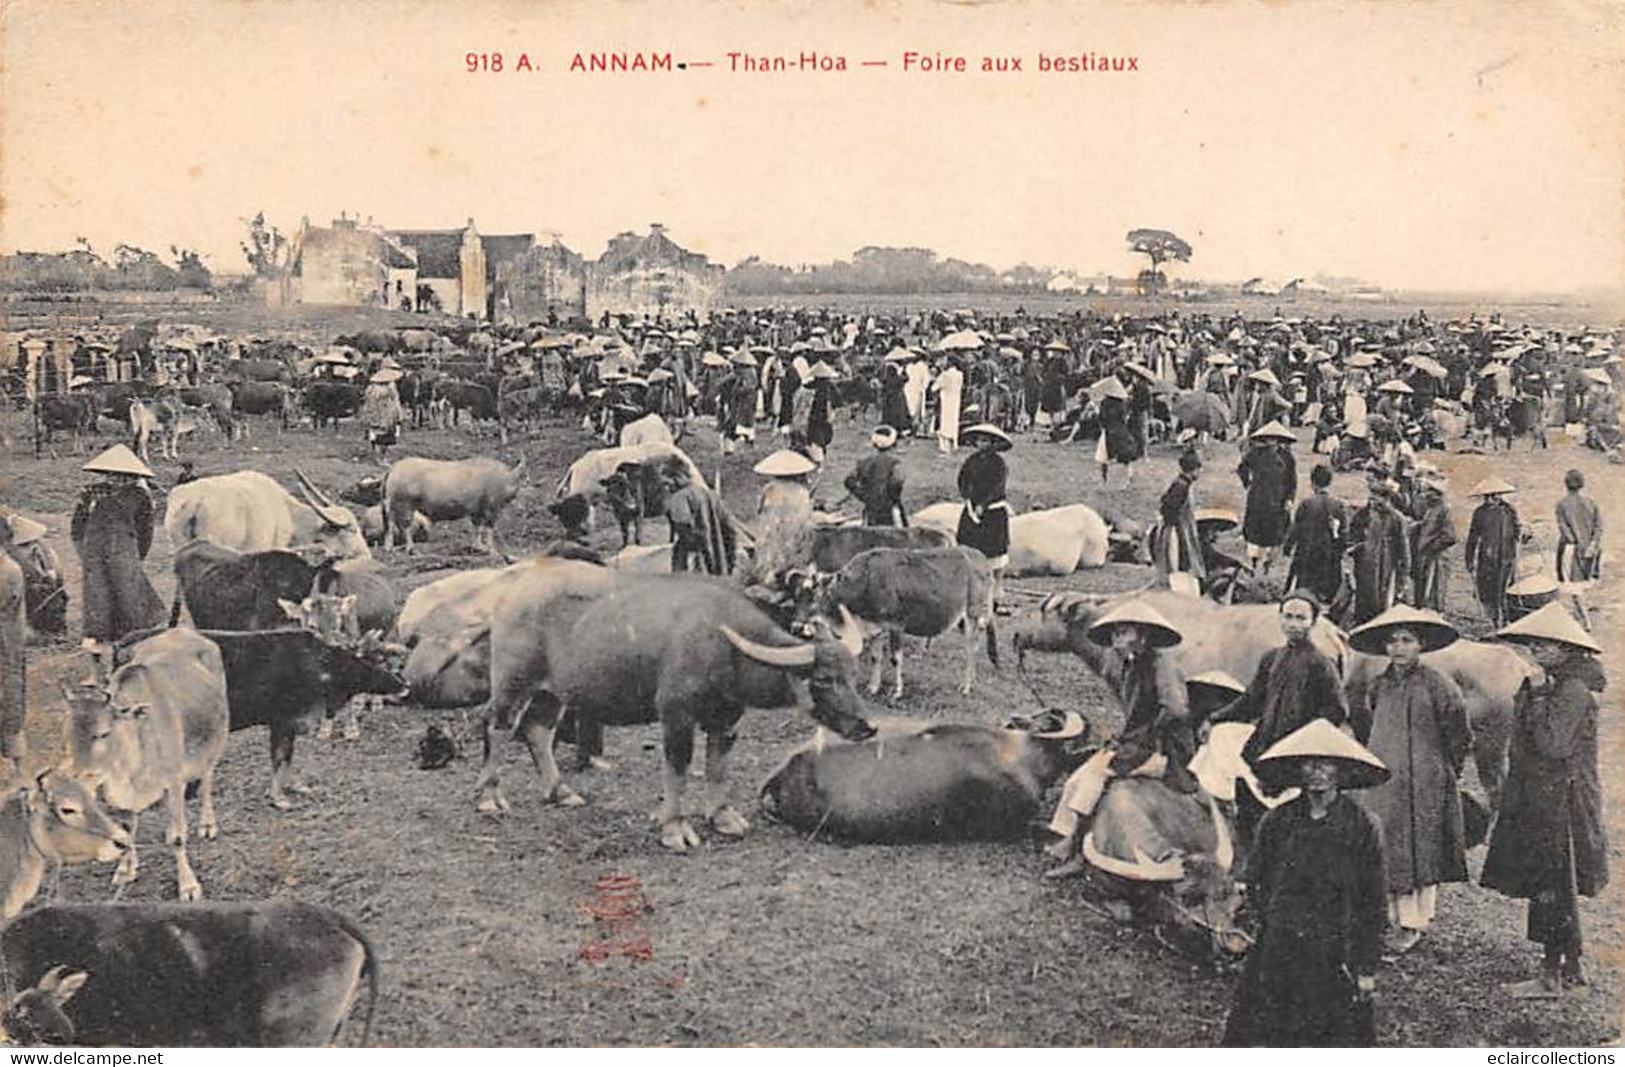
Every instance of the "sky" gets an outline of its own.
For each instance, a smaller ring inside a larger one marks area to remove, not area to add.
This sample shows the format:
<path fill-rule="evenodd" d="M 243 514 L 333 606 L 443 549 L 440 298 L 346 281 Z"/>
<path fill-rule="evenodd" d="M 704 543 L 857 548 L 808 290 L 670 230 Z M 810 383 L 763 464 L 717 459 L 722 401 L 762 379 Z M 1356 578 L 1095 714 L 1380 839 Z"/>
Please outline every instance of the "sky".
<path fill-rule="evenodd" d="M 816 3 L 568 2 L 216 0 L 82 3 L 75 0 L 8 0 L 4 7 L 0 250 L 62 250 L 81 235 L 106 254 L 117 243 L 198 248 L 217 271 L 242 271 L 241 219 L 260 211 L 286 231 L 347 212 L 400 228 L 454 228 L 472 217 L 482 232 L 557 232 L 572 248 L 595 257 L 613 234 L 662 222 L 676 241 L 730 265 L 749 255 L 784 264 L 830 262 L 866 245 L 912 245 L 1004 269 L 1020 262 L 1124 275 L 1142 267 L 1123 236 L 1139 226 L 1174 230 L 1195 248 L 1174 275 L 1213 280 L 1338 275 L 1395 288 L 1556 292 L 1625 285 L 1625 5 L 1610 0 L 1126 3 L 822 0 Z M 670 53 L 674 62 L 717 64 L 667 72 L 571 74 L 572 55 L 597 51 Z M 803 51 L 846 58 L 844 73 L 730 71 L 728 52 L 795 57 Z M 1038 55 L 1136 57 L 1136 71 L 1039 73 Z M 965 56 L 967 73 L 904 70 L 905 51 Z M 503 53 L 502 73 L 468 72 L 469 53 Z M 983 55 L 1021 57 L 1022 72 L 980 73 Z M 538 70 L 514 70 L 522 52 Z"/>

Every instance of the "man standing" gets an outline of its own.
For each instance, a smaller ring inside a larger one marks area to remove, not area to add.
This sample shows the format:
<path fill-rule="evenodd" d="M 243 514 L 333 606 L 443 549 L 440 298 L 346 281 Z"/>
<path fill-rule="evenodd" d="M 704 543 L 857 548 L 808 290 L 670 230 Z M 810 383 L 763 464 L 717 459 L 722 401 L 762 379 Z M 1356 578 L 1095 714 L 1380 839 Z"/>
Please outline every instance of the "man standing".
<path fill-rule="evenodd" d="M 1265 653 L 1246 692 L 1211 717 L 1212 722 L 1255 722 L 1256 729 L 1241 751 L 1248 764 L 1254 766 L 1263 753 L 1277 742 L 1319 717 L 1341 727 L 1350 718 L 1347 701 L 1337 666 L 1311 642 L 1311 634 L 1323 607 L 1314 594 L 1306 590 L 1293 590 L 1279 604 L 1279 624 L 1286 644 Z M 1265 808 L 1248 790 L 1237 790 L 1238 830 L 1249 841 Z"/>
<path fill-rule="evenodd" d="M 937 434 L 939 450 L 952 455 L 957 450 L 960 437 L 959 425 L 964 381 L 964 375 L 954 360 L 950 357 L 945 367 L 937 377 L 931 387 L 938 395 L 938 425 Z"/>
<path fill-rule="evenodd" d="M 898 439 L 898 431 L 890 425 L 882 425 L 873 432 L 870 440 L 875 453 L 860 461 L 844 483 L 846 490 L 863 505 L 863 524 L 871 526 L 907 526 L 907 521 L 902 502 L 904 479 L 897 456 L 892 451 Z"/>
<path fill-rule="evenodd" d="M 1353 623 L 1362 623 L 1375 617 L 1403 599 L 1411 568 L 1409 543 L 1404 520 L 1395 506 L 1394 499 L 1398 484 L 1373 478 L 1368 483 L 1368 500 L 1365 507 L 1356 512 L 1350 524 L 1349 539 L 1354 548 L 1355 597 Z"/>
<path fill-rule="evenodd" d="M 1251 447 L 1236 471 L 1248 493 L 1242 533 L 1247 544 L 1248 560 L 1257 574 L 1267 573 L 1278 549 L 1286 539 L 1291 519 L 1291 505 L 1297 489 L 1296 465 L 1289 448 L 1295 439 L 1292 433 L 1277 421 L 1271 421 L 1254 432 L 1250 440 Z"/>
<path fill-rule="evenodd" d="M 1200 455 L 1193 450 L 1181 454 L 1178 461 L 1180 472 L 1161 497 L 1159 508 L 1160 522 L 1153 533 L 1152 553 L 1159 577 L 1165 579 L 1175 571 L 1188 572 L 1200 583 L 1208 576 L 1194 512 L 1193 488 L 1204 467 Z"/>
<path fill-rule="evenodd" d="M 1559 581 L 1590 581 L 1599 577 L 1602 530 L 1601 516 L 1596 503 L 1581 492 L 1585 484 L 1583 473 L 1572 468 L 1565 475 L 1566 496 L 1556 505 L 1556 516 L 1559 532 L 1556 561 L 1556 576 Z M 1572 549 L 1569 558 L 1565 560 L 1565 548 Z"/>
<path fill-rule="evenodd" d="M 1330 466 L 1318 463 L 1311 472 L 1312 494 L 1299 504 L 1282 549 L 1292 560 L 1287 582 L 1288 588 L 1302 587 L 1315 594 L 1323 605 L 1330 605 L 1335 601 L 1342 582 L 1342 556 L 1349 523 L 1347 506 L 1328 492 L 1333 478 Z"/>
<path fill-rule="evenodd" d="M 1505 596 L 1515 572 L 1520 530 L 1518 514 L 1505 499 L 1505 495 L 1516 491 L 1515 487 L 1492 474 L 1474 488 L 1469 495 L 1483 497 L 1473 514 L 1465 547 L 1465 564 L 1474 574 L 1477 596 L 1492 624 L 1499 626 L 1505 622 Z"/>
<path fill-rule="evenodd" d="M 1456 543 L 1457 537 L 1442 487 L 1437 478 L 1423 477 L 1418 483 L 1421 514 L 1414 530 L 1413 561 L 1413 581 L 1416 606 L 1439 612 L 1443 612 L 1448 574 L 1447 551 Z"/>
<path fill-rule="evenodd" d="M 1428 929 L 1435 912 L 1439 883 L 1466 881 L 1465 838 L 1458 780 L 1472 741 L 1463 696 L 1456 684 L 1433 668 L 1419 663 L 1421 654 L 1446 647 L 1458 638 L 1455 629 L 1436 613 L 1400 604 L 1353 631 L 1349 642 L 1358 652 L 1388 656 L 1388 667 L 1365 688 L 1365 706 L 1350 709 L 1357 727 L 1369 723 L 1369 737 L 1360 737 L 1394 774 L 1390 780 L 1367 794 L 1363 801 L 1382 826 L 1390 920 L 1396 929 L 1389 952 L 1397 956 L 1413 949 Z"/>

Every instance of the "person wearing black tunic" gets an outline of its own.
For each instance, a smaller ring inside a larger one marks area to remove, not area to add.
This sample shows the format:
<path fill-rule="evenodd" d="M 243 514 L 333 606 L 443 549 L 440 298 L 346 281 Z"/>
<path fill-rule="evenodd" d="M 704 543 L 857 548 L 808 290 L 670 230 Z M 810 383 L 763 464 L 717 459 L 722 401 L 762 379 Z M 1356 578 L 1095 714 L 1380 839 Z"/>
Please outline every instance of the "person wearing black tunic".
<path fill-rule="evenodd" d="M 1227 1047 L 1369 1047 L 1377 1042 L 1372 998 L 1387 916 L 1380 830 L 1374 817 L 1342 791 L 1381 784 L 1389 773 L 1377 757 L 1324 719 L 1317 719 L 1275 744 L 1258 762 L 1256 774 L 1270 788 L 1301 787 L 1303 794 L 1263 816 L 1253 850 L 1251 900 L 1257 901 L 1258 938 L 1249 952 L 1221 1043 Z"/>
<path fill-rule="evenodd" d="M 1012 443 L 1002 431 L 988 424 L 978 424 L 960 432 L 960 441 L 977 448 L 962 464 L 957 477 L 958 490 L 965 503 L 957 530 L 957 541 L 961 546 L 975 548 L 988 558 L 994 574 L 994 596 L 996 600 L 1002 590 L 1002 575 L 1008 563 L 1009 539 L 1009 507 L 1006 501 L 1007 466 L 999 453 L 1008 450 Z"/>
<path fill-rule="evenodd" d="M 1493 475 L 1479 484 L 1469 495 L 1484 497 L 1473 513 L 1465 546 L 1465 564 L 1474 574 L 1477 596 L 1491 623 L 1500 627 L 1506 620 L 1506 591 L 1515 574 L 1519 539 L 1519 520 L 1516 510 L 1503 498 L 1504 494 L 1514 492 L 1514 487 Z"/>
<path fill-rule="evenodd" d="M 71 521 L 70 536 L 82 563 L 83 642 L 99 658 L 110 644 L 133 632 L 163 625 L 166 615 L 163 604 L 142 567 L 153 538 L 153 503 L 142 480 L 153 474 L 125 445 L 114 445 L 82 468 L 105 477 L 85 488 Z"/>
<path fill-rule="evenodd" d="M 843 484 L 848 492 L 863 505 L 863 524 L 871 526 L 907 526 L 907 517 L 902 504 L 904 480 L 899 461 L 892 451 L 898 436 L 897 429 L 884 424 L 875 430 L 871 438 L 875 453 L 859 462 Z"/>
<path fill-rule="evenodd" d="M 1289 448 L 1295 437 L 1281 423 L 1273 421 L 1253 432 L 1252 445 L 1236 471 L 1247 492 L 1243 531 L 1250 563 L 1258 573 L 1267 573 L 1280 546 L 1285 542 L 1291 522 L 1291 506 L 1297 487 L 1296 465 Z"/>
<path fill-rule="evenodd" d="M 889 360 L 883 364 L 881 375 L 881 414 L 883 424 L 894 428 L 901 433 L 911 433 L 912 420 L 909 414 L 906 390 L 907 378 L 904 362 Z"/>
<path fill-rule="evenodd" d="M 1311 591 L 1327 606 L 1335 603 L 1342 581 L 1342 561 L 1349 524 L 1347 505 L 1329 493 L 1333 473 L 1326 464 L 1318 464 L 1311 472 L 1310 479 L 1313 492 L 1298 505 L 1282 549 L 1292 560 L 1288 576 L 1288 587 L 1301 586 Z"/>

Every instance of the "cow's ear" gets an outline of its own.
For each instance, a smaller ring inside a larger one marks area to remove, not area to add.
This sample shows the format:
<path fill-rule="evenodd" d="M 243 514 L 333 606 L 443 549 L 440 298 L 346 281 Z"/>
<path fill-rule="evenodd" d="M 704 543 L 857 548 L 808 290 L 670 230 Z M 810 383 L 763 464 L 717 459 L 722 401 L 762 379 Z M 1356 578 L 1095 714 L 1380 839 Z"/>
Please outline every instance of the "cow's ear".
<path fill-rule="evenodd" d="M 293 620 L 303 622 L 305 617 L 302 604 L 297 604 L 286 599 L 278 597 L 277 600 L 278 606 L 282 609 L 286 616 Z"/>
<path fill-rule="evenodd" d="M 60 977 L 51 994 L 58 1006 L 63 1005 L 82 989 L 90 977 L 89 972 L 79 971 Z"/>

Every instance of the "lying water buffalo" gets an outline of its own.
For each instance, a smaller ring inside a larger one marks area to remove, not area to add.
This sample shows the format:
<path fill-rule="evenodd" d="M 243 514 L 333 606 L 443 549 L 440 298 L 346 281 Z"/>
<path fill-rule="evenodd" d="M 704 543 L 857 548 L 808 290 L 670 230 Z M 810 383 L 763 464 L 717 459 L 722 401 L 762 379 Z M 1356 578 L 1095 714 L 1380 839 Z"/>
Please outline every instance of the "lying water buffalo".
<path fill-rule="evenodd" d="M 860 743 L 818 742 L 796 751 L 774 772 L 762 789 L 763 805 L 770 815 L 802 830 L 825 831 L 837 837 L 864 842 L 947 841 L 1015 838 L 1025 833 L 1053 782 L 1080 764 L 1087 750 L 1087 724 L 1077 713 L 1049 712 L 1037 719 L 1014 723 L 1008 728 L 905 720 L 878 722 L 878 736 Z"/>

